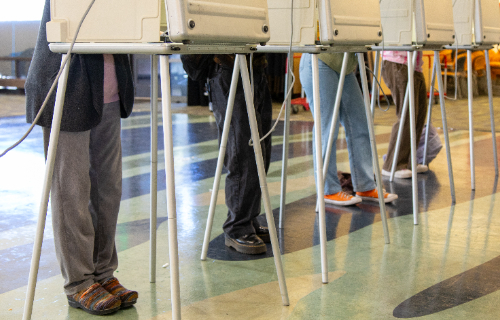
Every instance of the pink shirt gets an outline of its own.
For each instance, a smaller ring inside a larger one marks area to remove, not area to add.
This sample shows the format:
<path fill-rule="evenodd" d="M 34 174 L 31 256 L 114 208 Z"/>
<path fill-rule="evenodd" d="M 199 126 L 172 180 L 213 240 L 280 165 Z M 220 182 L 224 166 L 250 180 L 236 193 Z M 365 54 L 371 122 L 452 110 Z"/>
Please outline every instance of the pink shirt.
<path fill-rule="evenodd" d="M 391 61 L 391 62 L 408 65 L 407 64 L 407 52 L 405 51 L 384 51 L 383 54 L 383 60 Z M 416 51 L 417 55 L 416 62 L 415 71 L 422 72 L 423 61 L 422 56 L 423 56 L 421 51 Z"/>
<path fill-rule="evenodd" d="M 104 102 L 105 104 L 117 101 L 119 101 L 119 96 L 118 92 L 119 92 L 115 69 L 114 58 L 112 54 L 104 54 L 104 83 L 103 87 L 104 91 Z"/>

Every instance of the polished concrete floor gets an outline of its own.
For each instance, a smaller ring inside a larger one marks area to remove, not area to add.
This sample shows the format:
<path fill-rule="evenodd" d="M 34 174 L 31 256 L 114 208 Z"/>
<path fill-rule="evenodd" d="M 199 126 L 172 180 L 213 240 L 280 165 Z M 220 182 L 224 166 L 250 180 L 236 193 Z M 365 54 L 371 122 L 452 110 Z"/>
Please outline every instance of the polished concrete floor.
<path fill-rule="evenodd" d="M 386 207 L 391 244 L 385 244 L 379 206 L 364 202 L 352 207 L 327 206 L 327 244 L 329 283 L 322 285 L 317 214 L 315 210 L 315 190 L 312 161 L 311 116 L 307 110 L 292 116 L 289 165 L 284 228 L 278 231 L 291 306 L 282 306 L 272 253 L 253 256 L 242 255 L 223 245 L 221 226 L 225 218 L 224 179 L 221 184 L 207 262 L 199 260 L 218 152 L 216 125 L 208 108 L 175 105 L 173 119 L 182 314 L 184 319 L 387 319 L 420 317 L 424 319 L 498 319 L 500 292 L 500 203 L 497 199 L 497 186 L 491 137 L 487 97 L 476 97 L 474 107 L 476 190 L 471 192 L 467 100 L 447 101 L 448 119 L 456 196 L 456 203 L 452 204 L 445 150 L 431 163 L 429 173 L 418 174 L 419 208 L 419 225 L 413 224 L 410 180 L 383 181 L 386 189 L 399 195 L 399 199 Z M 150 283 L 149 269 L 150 147 L 150 118 L 148 102 L 138 102 L 131 117 L 123 121 L 123 196 L 116 239 L 120 264 L 116 275 L 125 286 L 139 291 L 139 299 L 135 307 L 120 311 L 108 318 L 129 319 L 171 319 L 171 304 L 162 133 L 159 144 L 158 201 L 158 230 L 156 282 Z M 44 169 L 41 129 L 37 127 L 23 143 L 0 160 L 0 319 L 20 319 L 22 315 L 37 219 Z M 55 256 L 49 211 L 45 232 L 32 319 L 87 319 L 96 317 L 69 307 L 62 289 L 62 279 Z M 23 135 L 28 126 L 24 118 L 24 96 L 12 94 L 0 94 L 0 146 L 1 152 Z M 283 121 L 273 135 L 273 152 L 268 181 L 275 220 L 279 212 Z M 377 110 L 375 118 L 379 160 L 387 150 L 391 125 L 395 118 L 393 106 L 387 113 Z M 350 172 L 345 141 L 342 137 L 338 142 L 338 162 L 340 171 Z M 441 128 L 439 106 L 433 107 L 433 124 Z M 500 114 L 500 98 L 495 98 L 496 114 Z M 438 129 L 443 142 L 442 130 Z"/>

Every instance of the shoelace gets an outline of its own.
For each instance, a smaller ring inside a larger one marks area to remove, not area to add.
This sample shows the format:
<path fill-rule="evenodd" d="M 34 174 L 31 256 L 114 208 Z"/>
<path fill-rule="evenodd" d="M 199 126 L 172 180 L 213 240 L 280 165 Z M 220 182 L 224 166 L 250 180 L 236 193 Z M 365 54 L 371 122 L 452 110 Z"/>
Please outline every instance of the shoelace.
<path fill-rule="evenodd" d="M 341 191 L 339 195 L 339 198 L 344 199 L 349 199 L 353 196 L 348 195 L 346 192 Z"/>

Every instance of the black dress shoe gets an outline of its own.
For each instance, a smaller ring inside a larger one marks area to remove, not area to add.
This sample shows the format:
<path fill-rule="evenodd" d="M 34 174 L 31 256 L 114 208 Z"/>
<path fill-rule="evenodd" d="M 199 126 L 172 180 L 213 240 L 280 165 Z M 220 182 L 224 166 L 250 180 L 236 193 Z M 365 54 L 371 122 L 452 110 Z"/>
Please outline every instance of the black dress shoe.
<path fill-rule="evenodd" d="M 238 238 L 232 238 L 225 233 L 225 246 L 234 248 L 237 251 L 241 253 L 248 254 L 258 254 L 265 253 L 267 250 L 265 243 L 255 234 L 245 235 Z"/>
<path fill-rule="evenodd" d="M 268 227 L 260 226 L 257 228 L 255 228 L 256 232 L 256 235 L 260 238 L 261 238 L 264 243 L 270 243 L 270 235 Z"/>

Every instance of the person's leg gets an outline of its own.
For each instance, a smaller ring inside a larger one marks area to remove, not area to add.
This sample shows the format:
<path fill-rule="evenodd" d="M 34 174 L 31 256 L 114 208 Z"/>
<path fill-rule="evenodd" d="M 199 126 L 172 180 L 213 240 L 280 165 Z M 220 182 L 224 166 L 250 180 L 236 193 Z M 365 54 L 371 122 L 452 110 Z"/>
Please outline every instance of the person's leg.
<path fill-rule="evenodd" d="M 122 192 L 122 168 L 120 106 L 118 102 L 104 104 L 102 119 L 98 126 L 91 130 L 90 139 L 90 165 L 89 174 L 91 182 L 90 199 L 88 207 L 92 218 L 95 231 L 94 254 L 93 259 L 95 267 L 94 272 L 95 280 L 99 281 L 111 276 L 118 266 L 118 262 L 115 241 L 116 227 Z"/>
<path fill-rule="evenodd" d="M 354 191 L 361 192 L 371 190 L 375 188 L 373 165 L 367 119 L 362 93 L 354 73 L 352 73 L 346 76 L 340 108 L 340 120 L 345 129 L 348 152 Z"/>
<path fill-rule="evenodd" d="M 322 138 L 321 136 L 322 151 L 322 157 L 325 158 L 326 152 L 326 147 L 328 143 L 332 121 L 334 104 L 336 96 L 339 79 L 339 74 L 334 71 L 319 59 L 319 81 L 321 122 Z M 337 174 L 336 153 L 336 144 L 339 128 L 339 121 L 337 121 L 336 130 L 334 134 L 331 154 L 326 175 L 324 178 L 325 182 L 325 195 L 335 194 L 342 190 Z M 310 106 L 310 110 L 314 115 L 314 112 L 311 54 L 303 54 L 300 63 L 299 73 L 301 83 L 303 87 Z M 315 177 L 317 170 L 323 170 L 317 167 L 316 160 L 314 156 L 313 158 Z M 313 144 L 313 154 L 316 152 L 314 142 Z M 313 139 L 315 139 L 315 135 L 313 130 Z"/>
<path fill-rule="evenodd" d="M 323 159 L 325 159 L 332 121 L 339 80 L 339 74 L 319 59 L 318 63 L 320 99 L 321 124 L 322 136 L 321 135 L 322 155 Z M 332 145 L 330 158 L 324 179 L 325 183 L 325 202 L 331 204 L 344 206 L 356 204 L 361 200 L 343 191 L 337 174 L 336 153 L 336 143 L 338 135 L 340 121 L 337 120 L 336 131 L 335 129 Z M 300 70 L 300 78 L 311 107 L 310 109 L 314 116 L 314 108 L 312 80 L 311 55 L 305 54 L 301 57 Z M 317 181 L 317 174 L 318 170 L 324 170 L 316 165 L 316 157 L 313 157 L 315 176 Z M 315 146 L 313 142 L 313 155 L 316 151 Z M 315 135 L 313 130 L 313 139 L 315 139 Z"/>
<path fill-rule="evenodd" d="M 400 120 L 408 81 L 408 71 L 406 65 L 396 63 L 388 61 L 384 61 L 383 66 L 383 76 L 384 80 L 391 91 L 391 95 L 395 103 L 397 119 L 393 125 L 387 153 L 387 157 L 382 168 L 386 171 L 391 171 L 394 154 L 396 146 Z M 396 170 L 410 169 L 411 167 L 409 160 L 411 150 L 410 145 L 409 112 L 407 112 L 406 118 L 402 134 L 400 148 L 396 165 Z"/>
<path fill-rule="evenodd" d="M 80 132 L 67 132 L 61 131 L 59 135 L 58 147 L 52 180 L 51 197 L 52 222 L 53 226 L 56 255 L 58 259 L 62 275 L 64 279 L 64 290 L 67 295 L 72 295 L 90 286 L 95 283 L 93 258 L 94 244 L 94 228 L 91 216 L 88 211 L 88 205 L 90 197 L 89 160 L 89 151 L 90 131 Z M 44 128 L 44 145 L 48 146 L 50 128 Z"/>
<path fill-rule="evenodd" d="M 256 111 L 257 122 L 260 134 L 261 137 L 267 134 L 271 129 L 273 124 L 272 113 L 272 100 L 266 75 L 263 70 L 254 70 L 254 81 L 255 85 L 254 92 L 254 104 Z M 264 162 L 266 175 L 268 172 L 271 160 L 272 138 L 272 134 L 269 134 L 261 143 L 262 154 Z M 256 215 L 252 222 L 257 235 L 265 242 L 270 242 L 268 227 L 261 226 Z M 257 215 L 260 215 L 260 207 Z"/>
<path fill-rule="evenodd" d="M 416 146 L 418 147 L 424 126 L 425 126 L 427 113 L 427 90 L 425 82 L 425 78 L 422 72 L 414 72 L 415 90 L 415 100 L 416 122 Z"/>
<path fill-rule="evenodd" d="M 102 118 L 99 125 L 91 130 L 90 139 L 90 166 L 89 173 L 91 181 L 91 196 L 89 204 L 89 211 L 92 216 L 95 231 L 94 254 L 94 272 L 95 280 L 101 284 L 108 292 L 120 298 L 122 303 L 121 307 L 127 307 L 137 302 L 138 292 L 124 288 L 113 275 L 118 265 L 118 260 L 115 242 L 116 227 L 122 192 L 122 167 L 121 134 L 120 101 L 104 104 Z"/>
<path fill-rule="evenodd" d="M 228 172 L 225 185 L 226 199 L 226 204 L 228 208 L 228 217 L 223 226 L 224 233 L 231 239 L 238 239 L 244 237 L 259 247 L 258 252 L 253 252 L 251 248 L 246 253 L 258 253 L 265 252 L 265 246 L 259 238 L 254 239 L 250 236 L 255 236 L 256 231 L 253 225 L 254 220 L 260 213 L 261 192 L 253 147 L 248 144 L 251 137 L 250 128 L 242 84 L 239 80 L 236 94 L 226 150 L 224 164 Z M 214 114 L 218 127 L 220 137 L 223 130 L 232 72 L 228 69 L 219 68 L 210 82 L 210 92 L 212 100 Z M 256 110 L 257 122 L 262 126 L 260 115 Z M 268 156 L 264 148 L 263 154 L 265 160 Z"/>
<path fill-rule="evenodd" d="M 96 281 L 94 259 L 95 229 L 89 209 L 89 204 L 91 189 L 91 180 L 89 175 L 90 159 L 90 139 L 91 131 L 83 132 L 60 132 L 57 153 L 52 181 L 51 198 L 52 217 L 56 252 L 64 282 L 64 288 L 70 307 L 79 308 L 89 313 L 99 315 L 107 314 L 117 311 L 121 305 L 121 299 L 111 294 Z M 46 151 L 50 138 L 50 128 L 44 128 L 44 148 Z"/>

